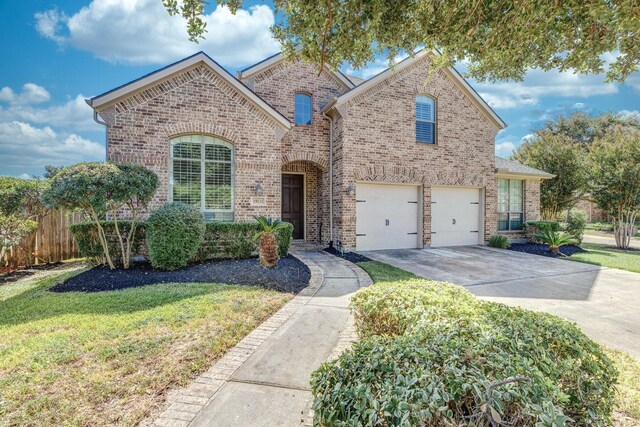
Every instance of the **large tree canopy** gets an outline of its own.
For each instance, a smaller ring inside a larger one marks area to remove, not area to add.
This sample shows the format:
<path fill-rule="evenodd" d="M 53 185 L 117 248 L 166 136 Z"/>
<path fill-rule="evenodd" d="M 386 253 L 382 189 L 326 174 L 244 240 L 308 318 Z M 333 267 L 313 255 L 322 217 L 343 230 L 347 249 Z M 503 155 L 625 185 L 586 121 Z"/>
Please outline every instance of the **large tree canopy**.
<path fill-rule="evenodd" d="M 293 55 L 297 44 L 302 46 L 302 59 L 336 68 L 346 63 L 355 68 L 363 67 L 378 55 L 386 55 L 390 60 L 403 52 L 414 52 L 418 47 L 437 48 L 444 53 L 437 66 L 464 60 L 470 61 L 468 76 L 481 80 L 521 79 L 530 68 L 572 70 L 581 73 L 606 73 L 608 80 L 622 81 L 640 66 L 640 0 L 569 0 L 557 1 L 467 0 L 437 1 L 433 0 L 275 0 L 276 12 L 284 18 L 271 29 L 281 43 L 286 54 Z M 206 0 L 161 0 L 169 12 L 187 18 L 189 38 L 194 41 L 205 37 L 206 25 L 202 17 Z M 227 5 L 234 13 L 242 4 L 242 0 L 215 0 L 218 4 Z M 605 53 L 616 56 L 609 64 L 603 58 Z"/>

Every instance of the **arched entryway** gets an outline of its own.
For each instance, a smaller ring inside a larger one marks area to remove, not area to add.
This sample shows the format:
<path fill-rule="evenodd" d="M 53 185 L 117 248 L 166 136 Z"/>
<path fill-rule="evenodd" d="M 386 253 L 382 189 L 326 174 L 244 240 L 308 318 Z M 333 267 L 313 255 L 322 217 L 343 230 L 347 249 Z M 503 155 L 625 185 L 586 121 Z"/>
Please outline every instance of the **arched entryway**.
<path fill-rule="evenodd" d="M 294 240 L 302 240 L 312 243 L 322 243 L 322 234 L 328 226 L 328 219 L 324 217 L 328 209 L 324 188 L 328 188 L 327 175 L 321 168 L 319 164 L 304 160 L 295 160 L 282 165 L 282 191 L 281 216 L 282 220 L 292 223 L 294 227 Z"/>

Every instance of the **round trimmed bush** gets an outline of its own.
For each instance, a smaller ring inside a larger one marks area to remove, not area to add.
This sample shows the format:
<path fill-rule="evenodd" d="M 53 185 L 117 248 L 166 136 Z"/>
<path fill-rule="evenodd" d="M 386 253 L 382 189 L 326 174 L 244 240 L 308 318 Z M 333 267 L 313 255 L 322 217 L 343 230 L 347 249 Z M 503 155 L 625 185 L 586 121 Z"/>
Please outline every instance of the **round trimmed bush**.
<path fill-rule="evenodd" d="M 196 253 L 204 237 L 205 225 L 203 214 L 194 207 L 182 203 L 174 202 L 164 205 L 153 212 L 148 219 L 146 228 L 148 253 L 153 267 L 165 270 L 174 270 L 186 266 Z"/>
<path fill-rule="evenodd" d="M 617 372 L 598 344 L 589 339 L 576 325 L 552 315 L 479 300 L 461 287 L 440 282 L 421 280 L 411 280 L 403 282 L 381 283 L 359 291 L 352 300 L 357 329 L 362 339 L 335 361 L 323 365 L 312 376 L 315 426 L 378 425 L 382 426 L 499 425 L 525 426 L 544 425 L 606 426 L 611 424 Z"/>

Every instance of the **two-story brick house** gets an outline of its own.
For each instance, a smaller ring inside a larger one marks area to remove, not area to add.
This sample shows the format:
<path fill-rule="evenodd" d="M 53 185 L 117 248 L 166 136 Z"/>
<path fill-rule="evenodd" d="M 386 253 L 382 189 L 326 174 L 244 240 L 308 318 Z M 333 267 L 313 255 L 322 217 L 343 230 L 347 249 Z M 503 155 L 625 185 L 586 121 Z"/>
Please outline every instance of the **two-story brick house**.
<path fill-rule="evenodd" d="M 494 156 L 494 137 L 505 124 L 454 69 L 441 69 L 427 79 L 432 51 L 424 51 L 365 81 L 326 69 L 319 73 L 317 66 L 275 55 L 232 76 L 211 58 L 201 52 L 87 101 L 107 130 L 107 160 L 139 162 L 156 171 L 162 182 L 151 207 L 173 200 L 197 205 L 209 220 L 248 221 L 255 215 L 278 217 L 295 224 L 294 238 L 324 244 L 331 243 L 358 250 L 479 244 L 498 231 L 514 236 L 524 221 L 539 218 L 539 181 L 552 175 Z"/>

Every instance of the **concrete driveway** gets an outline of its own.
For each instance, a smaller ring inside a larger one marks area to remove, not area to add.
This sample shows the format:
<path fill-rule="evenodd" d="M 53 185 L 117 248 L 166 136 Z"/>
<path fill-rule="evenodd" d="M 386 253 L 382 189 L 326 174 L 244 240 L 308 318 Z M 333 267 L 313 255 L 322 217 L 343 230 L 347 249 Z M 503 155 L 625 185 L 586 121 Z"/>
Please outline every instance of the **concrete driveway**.
<path fill-rule="evenodd" d="M 462 285 L 477 296 L 484 299 L 551 313 L 575 322 L 592 338 L 601 343 L 627 352 L 640 360 L 640 274 L 575 262 L 479 246 L 464 247 L 412 250 L 394 250 L 361 252 L 370 258 L 390 264 L 426 278 L 450 282 Z"/>

